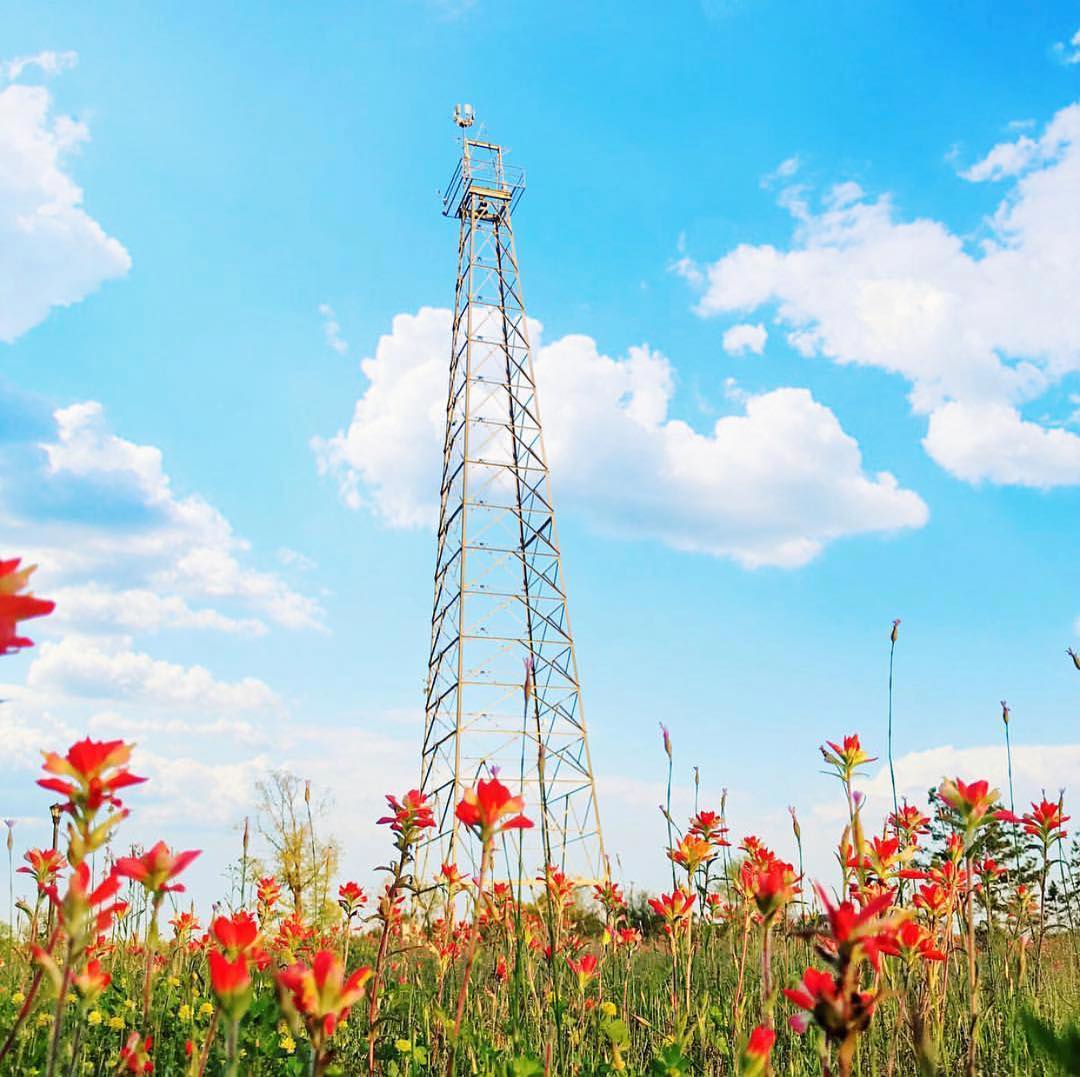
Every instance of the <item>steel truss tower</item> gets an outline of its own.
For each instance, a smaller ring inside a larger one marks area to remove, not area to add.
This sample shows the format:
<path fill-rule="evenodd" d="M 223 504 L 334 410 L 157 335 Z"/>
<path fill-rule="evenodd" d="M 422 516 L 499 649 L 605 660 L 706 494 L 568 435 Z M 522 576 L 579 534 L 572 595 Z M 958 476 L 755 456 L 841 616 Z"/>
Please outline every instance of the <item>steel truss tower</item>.
<path fill-rule="evenodd" d="M 498 771 L 500 781 L 522 795 L 535 828 L 506 838 L 496 857 L 496 876 L 531 881 L 547 862 L 578 878 L 603 878 L 606 864 L 557 535 L 511 217 L 524 189 L 524 172 L 505 163 L 503 147 L 471 137 L 463 132 L 462 155 L 444 195 L 444 214 L 459 220 L 458 262 L 451 346 L 421 780 L 421 790 L 434 798 L 436 825 L 417 859 L 422 879 L 430 879 L 442 858 L 476 870 L 478 843 L 460 832 L 453 810 L 464 789 Z M 472 111 L 457 119 L 467 129 Z"/>

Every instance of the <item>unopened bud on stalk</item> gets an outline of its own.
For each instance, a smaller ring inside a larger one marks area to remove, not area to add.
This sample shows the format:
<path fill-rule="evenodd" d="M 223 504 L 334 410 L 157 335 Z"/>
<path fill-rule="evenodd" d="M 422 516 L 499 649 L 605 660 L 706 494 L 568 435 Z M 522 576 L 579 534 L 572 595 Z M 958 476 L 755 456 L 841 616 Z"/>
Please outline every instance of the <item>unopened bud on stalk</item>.
<path fill-rule="evenodd" d="M 794 836 L 797 842 L 801 842 L 801 829 L 797 818 L 795 806 L 789 806 L 788 810 L 791 816 Z"/>
<path fill-rule="evenodd" d="M 901 623 L 901 619 L 893 619 L 890 635 L 890 639 L 893 644 L 897 643 L 898 635 L 898 630 Z"/>
<path fill-rule="evenodd" d="M 249 847 L 249 818 L 245 816 L 243 830 L 242 845 L 244 856 L 246 857 Z"/>
<path fill-rule="evenodd" d="M 1010 712 L 1010 708 L 1005 700 L 1001 700 L 1002 716 L 1003 723 L 1007 726 L 1009 724 Z"/>
<path fill-rule="evenodd" d="M 670 761 L 672 758 L 672 746 L 668 728 L 662 723 L 660 723 L 660 727 L 664 749 Z"/>
<path fill-rule="evenodd" d="M 305 780 L 305 787 L 304 796 L 305 804 L 310 804 L 310 788 L 311 784 L 310 780 Z"/>
<path fill-rule="evenodd" d="M 1076 668 L 1080 671 L 1080 655 L 1072 647 L 1068 647 L 1066 652 L 1072 660 Z"/>

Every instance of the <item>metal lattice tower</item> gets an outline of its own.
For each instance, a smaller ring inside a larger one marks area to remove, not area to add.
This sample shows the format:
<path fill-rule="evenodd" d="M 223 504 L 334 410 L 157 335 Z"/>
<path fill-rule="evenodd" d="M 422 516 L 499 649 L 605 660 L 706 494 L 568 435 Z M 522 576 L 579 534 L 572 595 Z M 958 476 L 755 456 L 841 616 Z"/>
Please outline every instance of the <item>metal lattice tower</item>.
<path fill-rule="evenodd" d="M 444 858 L 475 869 L 478 843 L 459 831 L 453 810 L 463 791 L 497 769 L 502 782 L 523 796 L 535 829 L 506 838 L 496 860 L 496 875 L 530 881 L 547 861 L 580 878 L 602 878 L 606 866 L 557 535 L 511 217 L 524 189 L 524 172 L 505 163 L 503 147 L 468 136 L 473 114 L 467 105 L 454 115 L 463 130 L 461 159 L 444 194 L 444 214 L 459 220 L 458 265 L 454 309 L 420 789 L 434 798 L 436 823 L 417 860 L 422 877 L 429 878 Z"/>

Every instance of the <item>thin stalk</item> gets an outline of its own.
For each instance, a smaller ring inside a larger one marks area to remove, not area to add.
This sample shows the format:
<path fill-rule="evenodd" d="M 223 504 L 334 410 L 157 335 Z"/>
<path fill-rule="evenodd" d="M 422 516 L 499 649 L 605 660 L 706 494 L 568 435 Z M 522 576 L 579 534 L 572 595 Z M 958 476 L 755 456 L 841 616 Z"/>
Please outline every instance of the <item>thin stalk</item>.
<path fill-rule="evenodd" d="M 483 846 L 480 869 L 476 889 L 473 918 L 467 954 L 457 1001 L 453 1035 L 449 1046 L 446 1073 L 448 1077 L 452 1077 L 454 1070 L 456 1048 L 462 1022 L 472 968 L 475 960 L 480 932 L 480 924 L 484 887 L 491 856 L 491 839 L 486 839 Z"/>

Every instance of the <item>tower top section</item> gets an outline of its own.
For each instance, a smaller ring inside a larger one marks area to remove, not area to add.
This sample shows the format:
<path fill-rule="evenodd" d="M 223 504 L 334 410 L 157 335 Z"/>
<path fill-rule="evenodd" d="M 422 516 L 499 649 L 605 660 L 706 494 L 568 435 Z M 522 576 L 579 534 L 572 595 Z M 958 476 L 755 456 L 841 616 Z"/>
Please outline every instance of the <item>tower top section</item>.
<path fill-rule="evenodd" d="M 476 120 L 471 104 L 458 105 L 454 110 L 454 122 L 462 129 L 461 142 L 462 150 L 460 159 L 442 194 L 444 216 L 450 217 L 475 216 L 488 219 L 508 217 L 517 204 L 525 187 L 525 173 L 521 167 L 504 163 L 505 152 L 501 145 L 471 137 L 467 133 Z"/>

